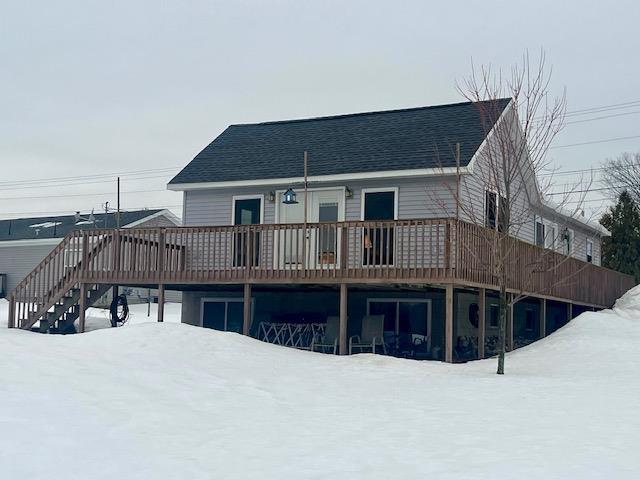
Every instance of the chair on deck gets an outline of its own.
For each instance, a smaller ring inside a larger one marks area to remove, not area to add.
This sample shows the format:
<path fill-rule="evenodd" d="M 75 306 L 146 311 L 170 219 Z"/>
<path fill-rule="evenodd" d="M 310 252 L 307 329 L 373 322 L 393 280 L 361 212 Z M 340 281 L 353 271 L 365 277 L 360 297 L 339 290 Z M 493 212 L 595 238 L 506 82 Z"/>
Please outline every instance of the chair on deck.
<path fill-rule="evenodd" d="M 372 353 L 376 354 L 376 347 L 381 346 L 384 354 L 387 354 L 387 346 L 384 339 L 384 315 L 370 315 L 363 317 L 362 324 L 361 335 L 355 335 L 349 338 L 349 354 L 352 354 L 354 349 L 359 349 L 360 352 L 370 349 Z"/>
<path fill-rule="evenodd" d="M 311 343 L 311 351 L 320 351 L 326 354 L 329 350 L 332 354 L 337 354 L 339 333 L 339 317 L 335 316 L 329 316 L 323 333 L 315 334 Z"/>

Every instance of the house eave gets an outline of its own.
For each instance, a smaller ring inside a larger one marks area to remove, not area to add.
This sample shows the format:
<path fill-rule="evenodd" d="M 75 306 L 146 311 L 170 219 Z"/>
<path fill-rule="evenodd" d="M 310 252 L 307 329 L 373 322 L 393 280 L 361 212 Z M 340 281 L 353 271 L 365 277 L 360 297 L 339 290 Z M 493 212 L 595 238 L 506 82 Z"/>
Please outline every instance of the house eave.
<path fill-rule="evenodd" d="M 414 178 L 455 175 L 458 170 L 456 167 L 434 167 L 436 168 L 413 169 L 338 174 L 326 175 L 309 176 L 307 180 L 314 183 L 368 180 L 369 179 L 385 179 Z M 166 189 L 174 191 L 182 191 L 206 189 L 231 188 L 249 186 L 273 186 L 280 185 L 299 184 L 304 182 L 304 177 L 281 177 L 279 178 L 211 182 L 177 183 L 169 183 Z M 472 166 L 459 167 L 459 174 L 468 174 L 472 172 Z"/>
<path fill-rule="evenodd" d="M 62 241 L 64 237 L 54 237 L 52 238 L 26 239 L 6 240 L 0 241 L 0 248 L 4 247 L 21 246 L 40 246 L 47 245 L 54 246 L 58 244 Z"/>

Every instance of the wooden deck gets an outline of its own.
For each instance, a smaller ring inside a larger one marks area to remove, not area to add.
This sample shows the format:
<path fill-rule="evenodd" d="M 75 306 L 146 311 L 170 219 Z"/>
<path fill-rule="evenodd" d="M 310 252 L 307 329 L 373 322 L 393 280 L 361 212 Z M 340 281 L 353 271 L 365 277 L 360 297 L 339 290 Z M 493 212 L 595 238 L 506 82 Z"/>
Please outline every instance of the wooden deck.
<path fill-rule="evenodd" d="M 14 300 L 10 318 L 17 318 L 17 326 L 27 325 L 43 314 L 67 291 L 84 284 L 140 285 L 169 285 L 177 287 L 206 284 L 286 284 L 299 283 L 366 284 L 451 284 L 484 288 L 497 287 L 489 265 L 491 250 L 485 228 L 452 219 L 417 219 L 392 221 L 362 221 L 303 224 L 280 224 L 132 229 L 100 229 L 72 232 L 9 294 Z M 513 260 L 507 273 L 509 291 L 602 307 L 611 306 L 620 295 L 634 285 L 632 277 L 550 251 L 513 238 L 509 247 Z"/>

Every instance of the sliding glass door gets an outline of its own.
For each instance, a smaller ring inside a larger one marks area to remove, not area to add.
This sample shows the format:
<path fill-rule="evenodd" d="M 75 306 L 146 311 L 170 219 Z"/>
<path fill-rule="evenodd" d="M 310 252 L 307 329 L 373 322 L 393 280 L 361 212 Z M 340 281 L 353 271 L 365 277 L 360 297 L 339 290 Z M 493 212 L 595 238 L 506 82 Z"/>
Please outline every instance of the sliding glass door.
<path fill-rule="evenodd" d="M 431 346 L 431 301 L 427 299 L 384 298 L 380 299 L 367 299 L 367 314 L 372 315 L 384 315 L 385 319 L 384 326 L 385 339 L 391 350 L 402 355 L 428 354 Z"/>

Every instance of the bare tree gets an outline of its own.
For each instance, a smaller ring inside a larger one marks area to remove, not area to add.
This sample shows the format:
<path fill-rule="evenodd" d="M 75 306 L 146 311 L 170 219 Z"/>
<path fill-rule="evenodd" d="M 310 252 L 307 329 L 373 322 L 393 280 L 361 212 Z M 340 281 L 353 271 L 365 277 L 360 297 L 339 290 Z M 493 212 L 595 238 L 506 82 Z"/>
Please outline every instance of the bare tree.
<path fill-rule="evenodd" d="M 636 204 L 640 204 L 640 152 L 636 153 L 625 152 L 614 159 L 609 159 L 604 163 L 602 176 L 604 184 L 611 189 L 613 196 L 618 197 L 626 190 L 631 196 Z"/>
<path fill-rule="evenodd" d="M 537 60 L 532 60 L 527 52 L 520 63 L 512 68 L 507 75 L 492 72 L 490 67 L 473 67 L 470 77 L 458 86 L 459 93 L 476 104 L 486 135 L 486 142 L 477 152 L 471 176 L 459 175 L 452 191 L 456 203 L 457 217 L 480 228 L 473 230 L 480 237 L 462 246 L 489 275 L 492 283 L 499 288 L 499 329 L 497 374 L 504 374 L 508 311 L 513 304 L 539 287 L 534 285 L 537 273 L 557 269 L 558 253 L 572 253 L 562 245 L 571 245 L 572 239 L 567 238 L 571 230 L 559 224 L 539 227 L 533 220 L 541 211 L 552 212 L 556 209 L 563 209 L 563 203 L 576 192 L 589 190 L 583 186 L 567 188 L 563 199 L 556 201 L 553 205 L 543 196 L 551 181 L 542 182 L 543 172 L 551 172 L 547 154 L 550 144 L 563 127 L 566 101 L 564 92 L 555 98 L 550 92 L 551 71 L 547 66 L 543 51 Z M 518 243 L 514 238 L 524 236 L 523 228 L 533 229 L 534 242 L 546 248 L 526 265 L 513 253 Z M 531 286 L 522 289 L 522 294 L 507 294 L 508 286 L 514 284 L 509 276 L 525 270 L 531 278 Z M 562 221 L 568 216 L 580 216 L 580 202 L 572 210 L 557 216 Z M 554 282 L 565 282 L 570 279 L 557 278 Z"/>

